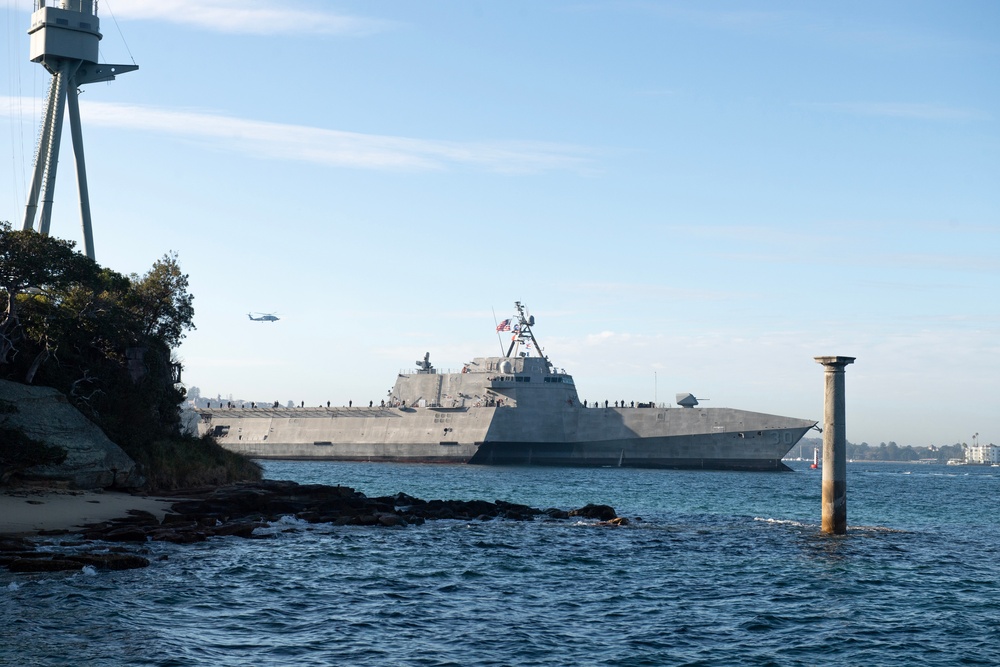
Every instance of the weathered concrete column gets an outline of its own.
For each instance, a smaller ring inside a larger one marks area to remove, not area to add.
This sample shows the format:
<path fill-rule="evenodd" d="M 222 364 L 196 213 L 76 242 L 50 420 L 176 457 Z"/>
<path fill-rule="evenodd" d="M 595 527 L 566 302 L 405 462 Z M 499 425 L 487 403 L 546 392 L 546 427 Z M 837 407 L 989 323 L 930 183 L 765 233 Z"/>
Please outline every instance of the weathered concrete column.
<path fill-rule="evenodd" d="M 826 533 L 839 534 L 847 533 L 846 453 L 845 366 L 854 362 L 856 357 L 834 356 L 823 356 L 813 358 L 825 367 L 825 385 L 824 408 L 822 477 L 822 531 Z"/>

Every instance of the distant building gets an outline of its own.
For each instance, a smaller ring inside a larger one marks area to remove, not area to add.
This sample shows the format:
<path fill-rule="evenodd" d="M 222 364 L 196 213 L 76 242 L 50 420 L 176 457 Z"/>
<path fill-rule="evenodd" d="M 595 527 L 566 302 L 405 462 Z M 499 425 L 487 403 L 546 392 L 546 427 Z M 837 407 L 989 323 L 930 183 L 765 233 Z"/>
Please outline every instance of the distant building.
<path fill-rule="evenodd" d="M 984 445 L 974 445 L 969 447 L 966 453 L 966 462 L 972 464 L 984 464 L 988 465 L 995 464 L 1000 464 L 1000 446 L 992 444 Z"/>

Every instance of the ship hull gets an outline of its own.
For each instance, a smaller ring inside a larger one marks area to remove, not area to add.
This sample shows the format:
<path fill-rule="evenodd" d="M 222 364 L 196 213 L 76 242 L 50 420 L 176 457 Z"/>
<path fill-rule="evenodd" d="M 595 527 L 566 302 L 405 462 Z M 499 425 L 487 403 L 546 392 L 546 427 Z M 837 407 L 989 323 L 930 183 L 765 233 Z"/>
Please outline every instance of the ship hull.
<path fill-rule="evenodd" d="M 299 409 L 295 408 L 199 410 L 201 418 L 199 433 L 213 435 L 223 447 L 253 458 L 268 459 L 473 464 L 614 467 L 723 470 L 789 470 L 780 460 L 815 422 L 722 408 L 706 409 L 593 409 L 567 408 L 556 412 L 494 407 L 444 409 L 408 408 Z"/>
<path fill-rule="evenodd" d="M 613 467 L 669 469 L 759 471 L 790 471 L 789 467 L 782 463 L 781 457 L 763 458 L 741 456 L 735 452 L 702 456 L 685 456 L 675 453 L 678 448 L 689 449 L 689 446 L 643 446 L 641 455 L 634 455 L 635 448 L 624 442 L 600 443 L 485 443 L 468 463 L 484 465 L 511 465 Z"/>

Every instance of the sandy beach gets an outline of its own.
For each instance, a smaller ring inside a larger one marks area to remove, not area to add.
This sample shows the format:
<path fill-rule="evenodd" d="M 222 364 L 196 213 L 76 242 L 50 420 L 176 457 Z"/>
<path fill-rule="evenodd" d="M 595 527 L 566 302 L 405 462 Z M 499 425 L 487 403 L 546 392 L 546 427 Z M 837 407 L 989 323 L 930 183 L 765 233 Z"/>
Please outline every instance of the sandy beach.
<path fill-rule="evenodd" d="M 31 536 L 41 531 L 60 530 L 76 531 L 89 524 L 126 517 L 129 510 L 142 510 L 152 513 L 162 520 L 163 516 L 178 499 L 159 498 L 154 496 L 140 496 L 121 492 L 99 491 L 77 491 L 29 488 L 0 490 L 0 535 L 12 535 Z"/>

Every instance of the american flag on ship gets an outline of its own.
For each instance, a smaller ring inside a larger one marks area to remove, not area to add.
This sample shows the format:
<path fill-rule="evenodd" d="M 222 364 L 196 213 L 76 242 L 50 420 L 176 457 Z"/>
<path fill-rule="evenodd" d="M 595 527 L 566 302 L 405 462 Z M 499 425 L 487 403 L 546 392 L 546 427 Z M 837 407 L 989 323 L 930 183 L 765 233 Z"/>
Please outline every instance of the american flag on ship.
<path fill-rule="evenodd" d="M 510 319 L 506 319 L 498 324 L 496 329 L 498 332 L 503 331 L 511 331 Z"/>

